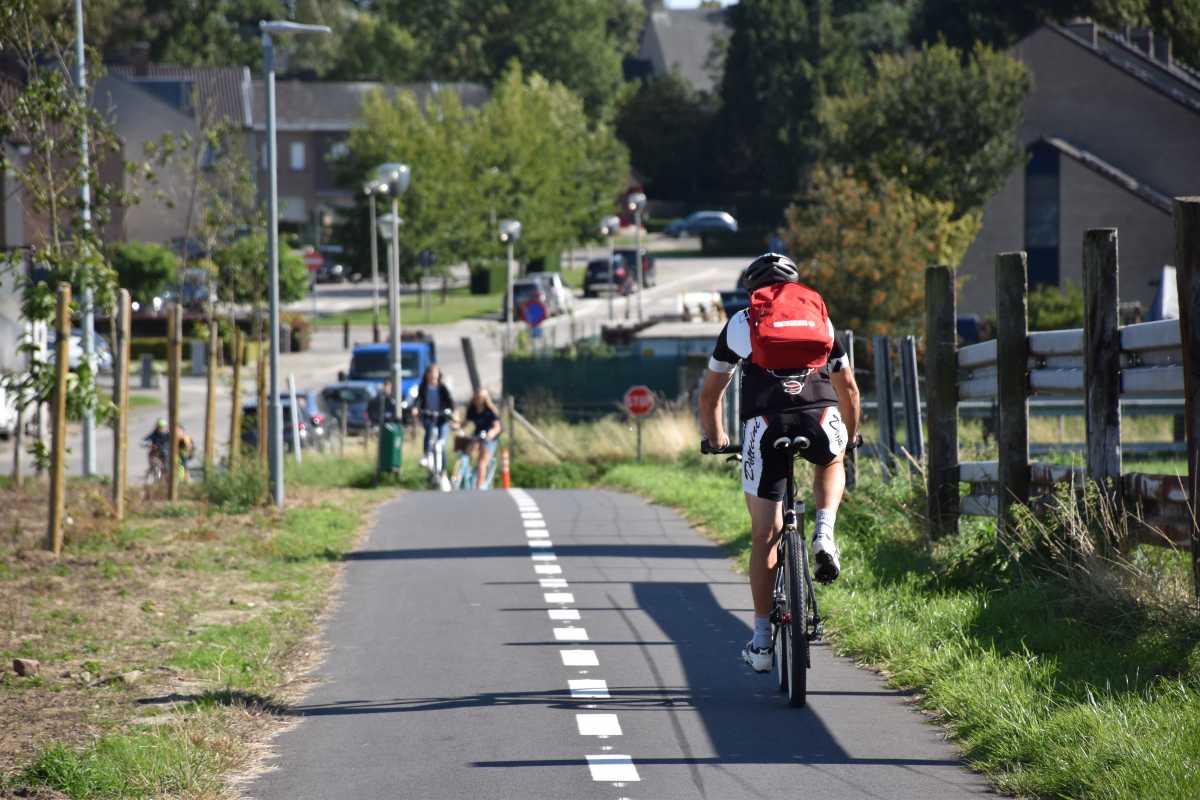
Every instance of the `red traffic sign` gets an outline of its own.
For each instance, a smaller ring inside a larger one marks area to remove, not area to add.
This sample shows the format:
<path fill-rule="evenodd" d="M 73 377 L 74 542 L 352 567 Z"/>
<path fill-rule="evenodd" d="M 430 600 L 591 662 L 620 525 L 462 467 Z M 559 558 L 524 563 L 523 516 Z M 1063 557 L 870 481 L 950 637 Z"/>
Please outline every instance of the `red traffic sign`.
<path fill-rule="evenodd" d="M 623 399 L 625 409 L 634 417 L 642 417 L 651 413 L 655 406 L 655 398 L 653 393 L 646 385 L 636 385 L 627 390 Z"/>
<path fill-rule="evenodd" d="M 521 315 L 523 320 L 533 328 L 536 329 L 544 322 L 548 315 L 548 311 L 545 305 L 539 301 L 535 300 L 530 300 L 521 306 Z"/>
<path fill-rule="evenodd" d="M 306 249 L 302 256 L 307 268 L 311 272 L 316 272 L 323 266 L 324 258 L 322 254 L 312 247 Z"/>

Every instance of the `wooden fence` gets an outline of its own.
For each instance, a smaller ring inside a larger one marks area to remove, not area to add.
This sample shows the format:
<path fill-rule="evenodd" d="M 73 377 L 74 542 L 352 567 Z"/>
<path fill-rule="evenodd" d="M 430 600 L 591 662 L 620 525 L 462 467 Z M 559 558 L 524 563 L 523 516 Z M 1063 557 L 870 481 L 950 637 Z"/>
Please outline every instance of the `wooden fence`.
<path fill-rule="evenodd" d="M 1118 238 L 1116 229 L 1092 229 L 1084 235 L 1085 326 L 1081 329 L 1031 332 L 1027 331 L 1027 274 L 1025 253 L 1001 253 L 996 258 L 997 338 L 961 348 L 956 345 L 954 274 L 949 267 L 930 267 L 926 274 L 926 384 L 928 416 L 928 515 L 931 537 L 956 533 L 960 515 L 994 516 L 1001 532 L 1012 524 L 1012 509 L 1053 491 L 1056 485 L 1094 483 L 1128 518 L 1137 542 L 1190 546 L 1197 591 L 1200 595 L 1200 531 L 1194 511 L 1197 482 L 1197 431 L 1200 379 L 1200 198 L 1176 200 L 1177 272 L 1181 319 L 1118 326 Z M 1121 472 L 1121 399 L 1148 396 L 1182 396 L 1186 423 L 1188 471 L 1186 478 Z M 1031 462 L 1029 454 L 1029 397 L 1082 395 L 1086 422 L 1085 468 Z M 958 461 L 959 401 L 994 401 L 998 410 L 996 462 Z M 960 497 L 960 482 L 969 484 L 970 492 Z"/>

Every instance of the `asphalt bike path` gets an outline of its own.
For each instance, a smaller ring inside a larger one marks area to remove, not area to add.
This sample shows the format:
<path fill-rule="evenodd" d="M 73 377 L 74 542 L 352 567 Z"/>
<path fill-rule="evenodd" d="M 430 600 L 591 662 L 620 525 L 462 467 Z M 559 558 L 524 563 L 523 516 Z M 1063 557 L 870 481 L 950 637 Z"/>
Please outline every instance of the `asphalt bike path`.
<path fill-rule="evenodd" d="M 877 676 L 833 655 L 825 644 L 815 646 L 807 709 L 790 709 L 772 674 L 755 674 L 739 660 L 752 620 L 748 587 L 721 549 L 693 531 L 676 512 L 612 491 L 515 491 L 464 494 L 408 493 L 383 506 L 368 541 L 348 559 L 341 598 L 327 628 L 328 653 L 309 696 L 293 709 L 300 722 L 277 738 L 267 770 L 244 790 L 252 798 L 552 798 L 662 800 L 677 798 L 956 798 L 988 794 L 986 781 L 964 769 L 954 747 Z"/>

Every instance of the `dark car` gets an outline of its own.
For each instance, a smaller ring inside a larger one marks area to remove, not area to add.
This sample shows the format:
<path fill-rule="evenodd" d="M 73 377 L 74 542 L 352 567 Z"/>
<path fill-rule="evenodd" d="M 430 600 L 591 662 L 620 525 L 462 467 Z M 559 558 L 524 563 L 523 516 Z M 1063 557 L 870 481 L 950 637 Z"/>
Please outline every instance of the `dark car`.
<path fill-rule="evenodd" d="M 588 262 L 583 282 L 583 294 L 585 298 L 595 297 L 601 292 L 617 292 L 623 294 L 631 292 L 634 287 L 634 277 L 631 271 L 627 268 L 625 260 L 619 255 L 612 259 L 610 272 L 610 260 L 606 258 L 594 259 Z"/>
<path fill-rule="evenodd" d="M 648 288 L 657 285 L 655 258 L 643 247 L 641 251 L 642 265 L 642 285 Z M 626 264 L 632 266 L 636 265 L 636 252 L 634 248 L 619 248 L 614 251 L 617 256 L 621 257 Z M 632 271 L 636 276 L 636 268 Z"/>
<path fill-rule="evenodd" d="M 380 384 L 369 381 L 345 381 L 326 386 L 320 393 L 321 406 L 328 418 L 328 427 L 340 430 L 343 407 L 345 410 L 347 431 L 361 431 L 366 429 L 371 419 L 368 409 L 380 391 Z"/>
<path fill-rule="evenodd" d="M 706 233 L 737 233 L 738 229 L 737 220 L 727 212 L 719 211 L 698 211 L 683 219 L 674 220 L 664 228 L 664 233 L 670 237 L 697 236 Z"/>
<path fill-rule="evenodd" d="M 242 443 L 255 449 L 258 445 L 259 419 L 257 402 L 243 404 L 242 435 Z M 301 447 L 305 448 L 320 447 L 313 430 L 313 421 L 302 406 L 298 419 L 298 431 Z M 292 452 L 294 445 L 292 427 L 292 408 L 289 397 L 281 396 L 284 447 L 287 452 Z"/>

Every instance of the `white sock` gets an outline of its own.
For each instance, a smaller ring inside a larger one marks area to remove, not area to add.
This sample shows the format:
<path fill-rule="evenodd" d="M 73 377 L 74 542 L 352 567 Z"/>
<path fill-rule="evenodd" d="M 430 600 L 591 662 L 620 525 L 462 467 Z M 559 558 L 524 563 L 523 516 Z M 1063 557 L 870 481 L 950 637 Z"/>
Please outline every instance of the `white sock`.
<path fill-rule="evenodd" d="M 833 535 L 837 511 L 836 507 L 824 509 L 817 509 L 815 513 L 815 519 L 814 538 L 824 535 L 832 537 Z"/>
<path fill-rule="evenodd" d="M 752 646 L 756 648 L 765 648 L 770 646 L 772 641 L 770 617 L 766 616 L 760 617 L 755 615 L 754 632 L 752 642 Z"/>

